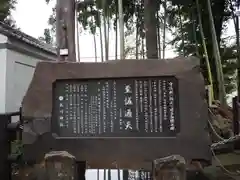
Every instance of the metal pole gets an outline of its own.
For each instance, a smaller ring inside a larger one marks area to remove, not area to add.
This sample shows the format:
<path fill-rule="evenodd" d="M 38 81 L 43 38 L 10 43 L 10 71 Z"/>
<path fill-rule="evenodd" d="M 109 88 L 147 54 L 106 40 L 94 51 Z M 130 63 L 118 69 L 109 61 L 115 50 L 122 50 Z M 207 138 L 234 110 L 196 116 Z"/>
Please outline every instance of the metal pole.
<path fill-rule="evenodd" d="M 120 39 L 120 58 L 121 60 L 124 59 L 124 27 L 123 12 L 123 7 L 122 0 L 118 0 L 118 4 L 119 18 L 119 23 Z"/>

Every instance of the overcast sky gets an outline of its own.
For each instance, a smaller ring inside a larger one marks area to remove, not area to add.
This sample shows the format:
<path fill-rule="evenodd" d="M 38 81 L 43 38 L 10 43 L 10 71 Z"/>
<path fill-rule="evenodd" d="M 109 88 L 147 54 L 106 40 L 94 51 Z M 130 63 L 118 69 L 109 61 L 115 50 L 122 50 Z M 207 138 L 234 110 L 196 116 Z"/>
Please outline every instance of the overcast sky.
<path fill-rule="evenodd" d="M 13 16 L 16 21 L 18 27 L 20 27 L 22 31 L 36 38 L 43 35 L 44 28 L 48 26 L 47 22 L 49 17 L 56 2 L 56 0 L 51 0 L 51 2 L 48 6 L 45 2 L 45 0 L 18 0 L 18 5 L 17 3 L 16 9 L 12 14 Z M 86 32 L 85 33 L 81 33 L 80 40 L 80 51 L 81 61 L 94 61 L 94 49 L 93 36 Z M 109 54 L 111 60 L 115 58 L 115 33 L 111 31 L 110 36 Z M 233 23 L 230 23 L 229 26 L 228 30 L 226 34 L 229 35 L 234 35 Z M 176 55 L 175 54 L 172 49 L 167 48 L 166 55 L 168 57 L 173 57 Z M 97 47 L 98 51 L 97 52 L 98 59 L 100 62 L 100 44 L 99 35 L 97 38 Z M 118 53 L 119 55 L 119 50 Z"/>
<path fill-rule="evenodd" d="M 17 25 L 23 32 L 36 38 L 43 35 L 44 28 L 48 26 L 47 22 L 49 17 L 56 2 L 56 0 L 51 0 L 51 2 L 48 6 L 45 2 L 45 0 L 18 0 L 18 5 L 17 3 L 16 9 L 12 14 L 17 24 Z M 81 34 L 80 39 L 80 51 L 81 61 L 94 61 L 94 55 L 95 57 L 94 51 L 93 36 L 92 36 L 85 32 L 85 35 Z M 114 59 L 115 57 L 115 44 L 114 46 L 115 40 L 115 33 L 111 31 L 110 36 L 110 45 L 109 53 L 110 59 Z M 99 36 L 97 38 L 97 42 L 98 46 L 97 47 L 98 51 L 97 54 L 99 62 L 100 60 L 100 43 Z M 175 55 L 172 50 L 168 50 L 166 53 L 167 58 L 168 57 L 172 57 Z M 119 50 L 118 53 L 119 55 Z"/>
<path fill-rule="evenodd" d="M 20 27 L 22 31 L 36 38 L 43 35 L 44 28 L 48 27 L 47 21 L 52 12 L 52 8 L 53 8 L 56 2 L 56 0 L 51 0 L 51 2 L 48 6 L 45 2 L 45 0 L 18 0 L 18 5 L 17 3 L 16 9 L 12 14 L 16 22 L 18 27 Z M 94 55 L 95 57 L 94 51 L 93 36 L 92 36 L 87 33 L 84 33 L 87 35 L 81 35 L 80 38 L 80 51 L 81 61 L 94 61 Z M 113 40 L 110 43 L 110 58 L 113 58 L 115 54 Z M 100 44 L 99 37 L 97 37 L 98 51 L 98 55 L 97 55 L 100 62 Z M 113 31 L 110 35 L 110 36 L 114 36 L 114 35 Z M 111 40 L 114 37 L 110 37 Z"/>

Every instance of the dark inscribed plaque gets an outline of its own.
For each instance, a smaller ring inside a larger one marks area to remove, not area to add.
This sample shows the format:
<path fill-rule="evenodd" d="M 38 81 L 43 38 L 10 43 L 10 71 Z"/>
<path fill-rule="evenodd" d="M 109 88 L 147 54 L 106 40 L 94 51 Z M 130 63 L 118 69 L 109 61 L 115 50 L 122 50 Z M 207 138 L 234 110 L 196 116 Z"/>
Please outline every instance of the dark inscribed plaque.
<path fill-rule="evenodd" d="M 56 133 L 60 137 L 70 138 L 97 137 L 118 137 L 139 138 L 174 137 L 180 130 L 180 125 L 178 113 L 178 94 L 177 79 L 173 77 L 157 77 L 151 78 L 140 78 L 104 79 L 98 80 L 94 79 L 88 80 L 58 80 L 54 83 L 53 94 L 53 106 L 52 127 L 52 131 Z"/>

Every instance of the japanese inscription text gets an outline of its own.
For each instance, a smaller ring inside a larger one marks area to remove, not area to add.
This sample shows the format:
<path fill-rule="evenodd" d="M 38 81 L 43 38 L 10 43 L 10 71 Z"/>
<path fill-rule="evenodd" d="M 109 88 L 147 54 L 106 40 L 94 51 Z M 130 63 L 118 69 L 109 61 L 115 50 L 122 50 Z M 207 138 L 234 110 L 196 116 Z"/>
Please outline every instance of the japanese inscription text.
<path fill-rule="evenodd" d="M 153 78 L 137 78 L 89 80 L 60 80 L 55 82 L 53 96 L 53 117 L 52 119 L 56 133 L 62 137 L 174 137 L 180 130 L 180 124 L 178 114 L 178 92 L 177 79 L 173 77 L 155 77 Z"/>

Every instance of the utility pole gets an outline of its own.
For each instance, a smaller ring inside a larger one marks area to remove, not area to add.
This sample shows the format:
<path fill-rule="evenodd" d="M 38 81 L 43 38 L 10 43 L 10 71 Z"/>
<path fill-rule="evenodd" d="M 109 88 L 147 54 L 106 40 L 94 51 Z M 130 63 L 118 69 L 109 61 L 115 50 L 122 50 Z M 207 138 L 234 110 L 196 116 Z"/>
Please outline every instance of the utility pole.
<path fill-rule="evenodd" d="M 56 32 L 57 38 L 56 36 L 57 44 L 57 49 L 58 61 L 76 61 L 75 39 L 75 0 L 57 0 L 56 15 Z"/>

